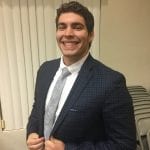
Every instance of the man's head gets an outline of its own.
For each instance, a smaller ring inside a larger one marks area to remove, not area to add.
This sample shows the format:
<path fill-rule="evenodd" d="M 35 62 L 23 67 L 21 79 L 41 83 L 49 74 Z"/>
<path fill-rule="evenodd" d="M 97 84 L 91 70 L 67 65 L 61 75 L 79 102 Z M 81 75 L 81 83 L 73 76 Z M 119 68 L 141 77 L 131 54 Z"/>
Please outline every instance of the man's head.
<path fill-rule="evenodd" d="M 64 60 L 65 64 L 70 65 L 76 62 L 86 55 L 88 52 L 90 48 L 94 35 L 94 19 L 92 15 L 88 10 L 88 9 L 77 2 L 72 2 L 62 4 L 60 8 L 57 10 L 56 25 L 57 30 L 56 33 L 56 37 L 58 45 L 63 55 Z"/>
<path fill-rule="evenodd" d="M 94 18 L 92 14 L 86 7 L 75 1 L 72 1 L 68 3 L 64 3 L 60 6 L 61 7 L 57 9 L 56 24 L 56 29 L 58 26 L 58 22 L 59 18 L 62 13 L 72 12 L 77 14 L 83 17 L 85 21 L 86 26 L 89 33 L 93 32 L 94 28 Z"/>

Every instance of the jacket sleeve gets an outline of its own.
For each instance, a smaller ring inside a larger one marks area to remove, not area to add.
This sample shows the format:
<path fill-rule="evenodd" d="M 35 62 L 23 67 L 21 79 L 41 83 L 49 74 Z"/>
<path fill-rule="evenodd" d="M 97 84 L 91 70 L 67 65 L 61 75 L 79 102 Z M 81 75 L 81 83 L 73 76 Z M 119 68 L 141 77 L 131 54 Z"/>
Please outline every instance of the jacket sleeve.
<path fill-rule="evenodd" d="M 78 144 L 79 143 L 66 143 L 66 145 L 65 149 L 68 150 L 135 150 L 136 148 L 136 130 L 134 116 L 132 101 L 131 97 L 130 96 L 126 87 L 125 78 L 121 75 L 113 84 L 114 88 L 110 88 L 112 89 L 107 91 L 110 91 L 105 100 L 103 108 L 103 118 L 106 132 L 107 140 L 105 141 L 94 142 L 92 141 L 86 141 L 82 143 Z"/>

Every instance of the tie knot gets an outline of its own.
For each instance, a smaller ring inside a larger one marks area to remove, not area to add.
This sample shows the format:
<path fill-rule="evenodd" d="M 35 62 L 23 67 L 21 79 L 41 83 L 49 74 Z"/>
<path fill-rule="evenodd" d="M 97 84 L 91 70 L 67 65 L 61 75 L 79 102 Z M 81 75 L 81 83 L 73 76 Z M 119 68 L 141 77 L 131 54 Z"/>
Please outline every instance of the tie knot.
<path fill-rule="evenodd" d="M 63 78 L 66 77 L 71 74 L 68 69 L 68 67 L 67 69 L 66 67 L 62 69 L 62 74 Z"/>

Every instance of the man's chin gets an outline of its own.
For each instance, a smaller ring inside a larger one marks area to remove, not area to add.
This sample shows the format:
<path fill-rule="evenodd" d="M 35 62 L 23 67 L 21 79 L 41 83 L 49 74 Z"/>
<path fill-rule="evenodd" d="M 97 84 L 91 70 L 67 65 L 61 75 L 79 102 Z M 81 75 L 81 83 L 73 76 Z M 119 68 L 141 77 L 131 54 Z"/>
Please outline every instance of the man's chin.
<path fill-rule="evenodd" d="M 62 50 L 62 54 L 65 56 L 74 56 L 76 53 L 76 51 L 74 50 Z"/>

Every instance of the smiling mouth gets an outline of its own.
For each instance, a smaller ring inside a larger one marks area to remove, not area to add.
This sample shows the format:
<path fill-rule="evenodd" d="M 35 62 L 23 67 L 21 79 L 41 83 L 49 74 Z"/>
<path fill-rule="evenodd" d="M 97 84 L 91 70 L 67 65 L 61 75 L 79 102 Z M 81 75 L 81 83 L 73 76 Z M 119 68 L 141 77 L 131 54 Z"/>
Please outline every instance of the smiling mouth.
<path fill-rule="evenodd" d="M 64 46 L 65 47 L 68 49 L 74 49 L 77 44 L 79 44 L 79 41 L 61 41 L 61 42 Z"/>
<path fill-rule="evenodd" d="M 80 42 L 78 41 L 62 41 L 63 44 L 78 44 Z"/>
<path fill-rule="evenodd" d="M 75 48 L 78 43 L 76 42 L 63 42 L 63 44 L 66 49 L 70 49 L 70 50 Z"/>

